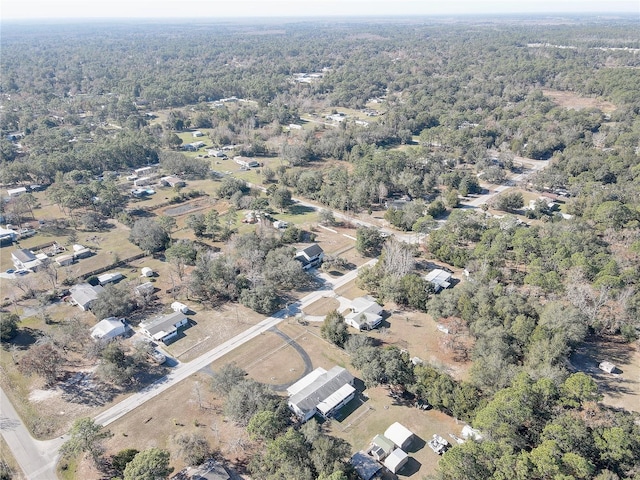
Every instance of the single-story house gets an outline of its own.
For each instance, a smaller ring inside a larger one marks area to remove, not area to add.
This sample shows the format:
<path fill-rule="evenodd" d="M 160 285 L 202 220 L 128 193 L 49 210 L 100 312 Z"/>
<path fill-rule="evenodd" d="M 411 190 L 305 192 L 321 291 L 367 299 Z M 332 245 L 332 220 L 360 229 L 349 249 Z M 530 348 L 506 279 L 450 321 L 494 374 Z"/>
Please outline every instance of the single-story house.
<path fill-rule="evenodd" d="M 390 440 L 383 435 L 378 434 L 372 439 L 371 445 L 369 449 L 370 455 L 378 461 L 382 461 L 396 449 L 395 444 Z"/>
<path fill-rule="evenodd" d="M 295 259 L 301 262 L 304 270 L 308 270 L 321 264 L 324 254 L 323 249 L 317 244 L 313 244 L 300 251 L 295 254 Z"/>
<path fill-rule="evenodd" d="M 440 269 L 434 269 L 425 276 L 424 279 L 432 283 L 436 292 L 438 292 L 443 289 L 449 288 L 451 285 L 450 279 L 451 281 L 452 274 L 444 270 Z"/>
<path fill-rule="evenodd" d="M 179 329 L 188 324 L 188 319 L 182 312 L 174 312 L 174 313 L 157 318 L 148 322 L 141 323 L 140 326 L 142 332 L 150 337 L 154 340 L 166 343 L 178 336 Z"/>
<path fill-rule="evenodd" d="M 371 296 L 364 296 L 354 299 L 351 303 L 351 312 L 345 316 L 345 323 L 359 330 L 371 330 L 378 326 L 383 320 L 381 313 L 383 309 Z"/>
<path fill-rule="evenodd" d="M 90 335 L 95 340 L 109 340 L 118 336 L 125 334 L 127 329 L 125 318 L 108 317 L 110 318 L 103 319 L 90 329 Z"/>
<path fill-rule="evenodd" d="M 194 138 L 203 137 L 204 135 L 202 131 L 197 130 L 191 133 Z"/>
<path fill-rule="evenodd" d="M 288 406 L 298 417 L 304 423 L 318 413 L 327 418 L 331 416 L 355 396 L 355 388 L 353 387 L 354 377 L 344 368 L 336 366 L 328 371 L 322 368 L 318 368 L 289 387 L 287 391 L 289 395 Z"/>
<path fill-rule="evenodd" d="M 99 285 L 93 286 L 87 283 L 83 283 L 72 286 L 69 290 L 72 300 L 76 304 L 84 311 L 89 310 L 92 304 L 97 298 L 100 293 L 104 290 L 102 286 Z"/>
<path fill-rule="evenodd" d="M 144 176 L 146 177 L 141 177 L 134 180 L 134 186 L 137 187 L 144 186 L 148 185 L 152 183 L 152 177 L 148 176 Z"/>
<path fill-rule="evenodd" d="M 197 142 L 190 143 L 188 144 L 182 145 L 182 149 L 186 151 L 196 151 L 205 146 L 205 144 L 202 140 Z"/>
<path fill-rule="evenodd" d="M 138 168 L 134 170 L 134 174 L 138 177 L 148 175 L 154 172 L 156 168 L 156 166 L 148 166 L 144 167 Z"/>
<path fill-rule="evenodd" d="M 395 422 L 385 431 L 384 436 L 390 440 L 395 444 L 397 448 L 404 450 L 410 445 L 413 439 L 414 435 L 411 431 L 398 422 Z"/>
<path fill-rule="evenodd" d="M 19 188 L 8 189 L 7 192 L 9 196 L 10 197 L 16 197 L 27 192 L 27 188 L 25 187 L 17 187 Z"/>
<path fill-rule="evenodd" d="M 123 274 L 120 272 L 116 272 L 112 273 L 106 273 L 98 276 L 97 279 L 100 285 L 104 286 L 105 285 L 111 283 L 116 283 L 125 278 Z"/>
<path fill-rule="evenodd" d="M 395 474 L 408 462 L 409 458 L 408 454 L 401 449 L 395 449 L 384 461 L 384 466 L 390 471 Z"/>
<path fill-rule="evenodd" d="M 357 452 L 351 457 L 350 462 L 358 475 L 363 480 L 371 480 L 375 478 L 379 478 L 379 473 L 383 466 L 370 456 L 363 452 Z"/>
<path fill-rule="evenodd" d="M 237 156 L 233 158 L 234 162 L 238 164 L 243 167 L 249 168 L 253 167 L 257 167 L 259 166 L 259 162 L 258 162 L 254 159 L 247 157 L 239 156 Z"/>
<path fill-rule="evenodd" d="M 37 257 L 33 252 L 27 249 L 19 249 L 11 253 L 12 260 L 15 267 L 20 270 L 23 269 L 37 270 L 42 264 L 42 260 Z"/>
<path fill-rule="evenodd" d="M 151 295 L 155 291 L 155 287 L 153 283 L 151 282 L 145 282 L 135 287 L 135 292 L 136 294 L 141 296 L 146 295 Z"/>
<path fill-rule="evenodd" d="M 223 152 L 225 151 L 213 149 L 209 149 L 207 152 L 209 156 L 210 155 L 217 158 L 225 158 L 228 156 Z"/>
<path fill-rule="evenodd" d="M 0 245 L 10 245 L 18 239 L 18 233 L 14 230 L 0 227 Z"/>
<path fill-rule="evenodd" d="M 93 251 L 81 245 L 73 245 L 73 251 L 74 259 L 80 259 L 88 257 L 92 255 L 93 255 Z"/>
<path fill-rule="evenodd" d="M 166 186 L 172 187 L 183 187 L 186 185 L 185 181 L 177 177 L 173 176 L 165 176 L 160 179 L 162 184 Z"/>
<path fill-rule="evenodd" d="M 60 255 L 54 259 L 59 266 L 67 266 L 73 264 L 74 260 L 74 255 L 72 254 L 65 254 L 64 255 Z"/>

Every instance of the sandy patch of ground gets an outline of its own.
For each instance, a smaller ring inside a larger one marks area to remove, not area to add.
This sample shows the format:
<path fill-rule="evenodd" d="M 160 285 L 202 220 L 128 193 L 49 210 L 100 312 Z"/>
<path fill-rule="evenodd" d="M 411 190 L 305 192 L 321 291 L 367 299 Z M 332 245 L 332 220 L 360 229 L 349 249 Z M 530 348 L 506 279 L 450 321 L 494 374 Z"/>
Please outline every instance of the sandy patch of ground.
<path fill-rule="evenodd" d="M 615 407 L 640 412 L 640 342 L 630 343 L 624 343 L 618 339 L 606 339 L 584 343 L 570 357 L 571 365 L 577 370 L 587 373 L 596 381 L 603 396 L 603 403 Z M 611 374 L 604 372 L 597 367 L 603 361 L 609 361 L 617 366 L 617 371 Z"/>
<path fill-rule="evenodd" d="M 560 106 L 570 109 L 578 110 L 588 108 L 597 108 L 606 113 L 612 113 L 617 107 L 613 104 L 603 99 L 591 97 L 584 97 L 572 92 L 544 89 L 543 94 L 551 99 Z"/>
<path fill-rule="evenodd" d="M 61 392 L 57 390 L 46 390 L 36 389 L 31 391 L 29 395 L 29 401 L 34 403 L 43 402 L 59 395 Z"/>

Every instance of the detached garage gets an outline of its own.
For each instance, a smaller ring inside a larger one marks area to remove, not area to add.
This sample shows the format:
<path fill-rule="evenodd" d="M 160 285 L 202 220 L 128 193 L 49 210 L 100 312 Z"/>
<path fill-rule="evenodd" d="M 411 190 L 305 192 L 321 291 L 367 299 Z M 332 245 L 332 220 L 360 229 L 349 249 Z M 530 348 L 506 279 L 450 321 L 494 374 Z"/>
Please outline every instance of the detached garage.
<path fill-rule="evenodd" d="M 411 443 L 413 439 L 413 433 L 401 424 L 399 422 L 395 422 L 385 431 L 384 436 L 393 442 L 399 449 L 406 450 Z"/>

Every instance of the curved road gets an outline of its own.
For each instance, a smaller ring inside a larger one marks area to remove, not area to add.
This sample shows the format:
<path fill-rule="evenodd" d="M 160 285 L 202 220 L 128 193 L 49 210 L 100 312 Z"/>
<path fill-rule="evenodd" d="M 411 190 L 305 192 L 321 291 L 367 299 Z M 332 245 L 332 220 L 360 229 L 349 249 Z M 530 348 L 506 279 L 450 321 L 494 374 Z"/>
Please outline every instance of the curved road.
<path fill-rule="evenodd" d="M 264 332 L 268 331 L 286 318 L 299 312 L 304 308 L 326 295 L 326 290 L 333 290 L 356 278 L 359 269 L 356 269 L 335 280 L 325 281 L 324 287 L 309 294 L 293 304 L 260 322 L 190 362 L 178 364 L 169 374 L 132 395 L 96 416 L 94 420 L 102 425 L 107 426 L 201 369 Z M 59 454 L 58 450 L 67 437 L 62 437 L 48 441 L 39 441 L 32 438 L 3 391 L 1 404 L 0 431 L 7 442 L 11 451 L 29 480 L 52 480 L 57 478 L 55 468 Z M 362 266 L 369 266 L 375 264 L 377 260 L 373 259 Z"/>

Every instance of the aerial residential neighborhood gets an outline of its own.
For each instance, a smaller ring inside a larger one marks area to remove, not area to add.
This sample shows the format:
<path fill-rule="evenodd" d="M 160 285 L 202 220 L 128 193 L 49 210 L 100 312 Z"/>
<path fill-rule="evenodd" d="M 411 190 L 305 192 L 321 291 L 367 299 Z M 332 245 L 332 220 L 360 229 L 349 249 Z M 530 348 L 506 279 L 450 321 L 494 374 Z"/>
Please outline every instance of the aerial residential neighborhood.
<path fill-rule="evenodd" d="M 40 480 L 189 479 L 401 480 L 638 478 L 640 472 L 640 143 L 637 11 L 623 0 L 627 13 L 595 2 L 587 13 L 577 9 L 528 12 L 490 2 L 479 16 L 409 11 L 402 1 L 381 16 L 337 14 L 358 3 L 348 0 L 328 7 L 332 21 L 315 18 L 316 4 L 271 5 L 282 18 L 222 18 L 208 4 L 161 2 L 141 15 L 139 0 L 131 0 L 131 19 L 111 18 L 97 0 L 92 22 L 44 15 L 54 7 L 29 8 L 38 20 L 8 0 L 3 6 L 0 66 L 0 334 L 0 479 Z M 64 1 L 57 8 L 74 18 L 90 13 L 84 3 L 71 12 Z M 259 16 L 259 1 L 239 17 Z M 469 14 L 482 7 L 465 2 Z"/>

